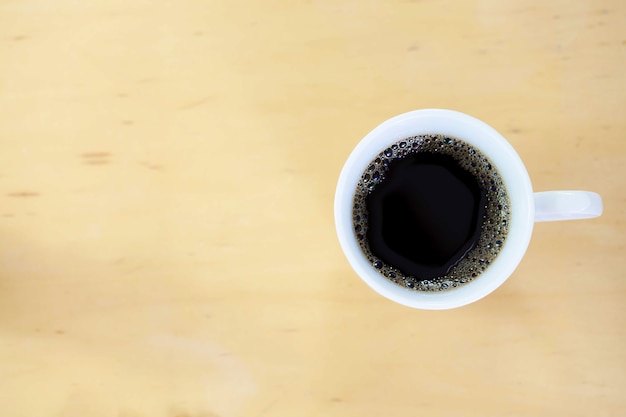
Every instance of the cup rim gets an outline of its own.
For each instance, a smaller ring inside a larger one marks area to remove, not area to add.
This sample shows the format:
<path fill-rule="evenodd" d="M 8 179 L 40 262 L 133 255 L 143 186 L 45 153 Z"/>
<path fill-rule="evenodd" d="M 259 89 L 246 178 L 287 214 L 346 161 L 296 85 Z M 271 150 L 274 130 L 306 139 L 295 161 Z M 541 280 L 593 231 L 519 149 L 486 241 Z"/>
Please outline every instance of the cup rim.
<path fill-rule="evenodd" d="M 455 308 L 477 301 L 494 291 L 508 279 L 523 257 L 528 247 L 534 223 L 534 204 L 532 188 L 528 173 L 520 157 L 507 140 L 489 125 L 471 116 L 457 111 L 442 109 L 421 109 L 401 114 L 385 121 L 373 129 L 356 145 L 343 166 L 337 185 L 334 203 L 334 211 L 336 230 L 341 247 L 350 264 L 359 277 L 376 292 L 393 301 L 409 307 L 434 310 Z M 379 273 L 369 262 L 361 250 L 352 227 L 352 204 L 356 183 L 370 162 L 389 145 L 409 136 L 435 133 L 457 137 L 480 149 L 492 162 L 503 179 L 511 202 L 511 216 L 509 233 L 500 253 L 481 276 L 460 287 L 444 291 L 428 293 L 409 289 L 393 283 Z"/>

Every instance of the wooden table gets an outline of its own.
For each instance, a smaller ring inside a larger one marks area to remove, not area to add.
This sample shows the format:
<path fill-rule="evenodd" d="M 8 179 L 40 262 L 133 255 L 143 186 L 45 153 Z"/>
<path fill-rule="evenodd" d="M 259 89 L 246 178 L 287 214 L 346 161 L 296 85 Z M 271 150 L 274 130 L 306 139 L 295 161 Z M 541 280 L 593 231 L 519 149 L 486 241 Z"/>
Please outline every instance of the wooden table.
<path fill-rule="evenodd" d="M 456 416 L 626 416 L 626 264 L 624 255 L 626 58 L 626 3 L 616 0 L 564 2 L 313 0 L 237 1 L 1 0 L 0 17 L 0 411 L 6 417 Z M 352 147 L 375 125 L 396 114 L 424 107 L 453 108 L 489 122 L 512 142 L 526 163 L 536 190 L 587 189 L 603 194 L 606 214 L 597 220 L 537 224 L 526 258 L 505 285 L 482 301 L 456 310 L 433 312 L 408 309 L 375 295 L 351 270 L 337 243 L 332 215 L 333 193 L 339 172 Z"/>

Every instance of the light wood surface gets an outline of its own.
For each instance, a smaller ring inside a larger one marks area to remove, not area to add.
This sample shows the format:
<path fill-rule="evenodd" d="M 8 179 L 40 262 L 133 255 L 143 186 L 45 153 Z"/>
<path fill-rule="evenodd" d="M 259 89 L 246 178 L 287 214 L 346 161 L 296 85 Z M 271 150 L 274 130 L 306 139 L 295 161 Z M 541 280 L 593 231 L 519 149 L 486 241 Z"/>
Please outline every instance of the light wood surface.
<path fill-rule="evenodd" d="M 624 257 L 626 58 L 626 4 L 622 1 L 438 1 L 314 0 L 294 1 L 0 0 L 0 414 L 9 417 L 457 416 L 626 416 L 626 264 Z M 393 115 L 427 106 L 457 109 L 487 121 L 509 139 L 524 159 L 536 190 L 587 189 L 603 194 L 605 216 L 589 221 L 537 224 L 526 258 L 505 285 L 483 301 L 457 310 L 438 312 L 410 310 L 378 297 L 353 274 L 336 241 L 332 213 L 333 192 L 339 172 L 352 147 L 374 126 Z"/>

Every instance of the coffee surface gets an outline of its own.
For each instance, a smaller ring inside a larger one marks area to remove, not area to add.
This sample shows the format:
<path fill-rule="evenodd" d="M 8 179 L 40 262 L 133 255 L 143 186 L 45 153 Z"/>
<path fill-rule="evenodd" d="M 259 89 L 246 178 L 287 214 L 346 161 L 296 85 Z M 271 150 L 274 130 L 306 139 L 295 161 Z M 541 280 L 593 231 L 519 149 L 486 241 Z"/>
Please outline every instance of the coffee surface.
<path fill-rule="evenodd" d="M 479 276 L 494 261 L 504 244 L 509 229 L 510 203 L 501 177 L 487 157 L 475 148 L 460 139 L 439 135 L 425 135 L 403 139 L 383 151 L 370 163 L 361 177 L 354 197 L 353 216 L 354 231 L 362 250 L 374 267 L 390 280 L 400 285 L 422 291 L 441 291 L 460 286 Z"/>

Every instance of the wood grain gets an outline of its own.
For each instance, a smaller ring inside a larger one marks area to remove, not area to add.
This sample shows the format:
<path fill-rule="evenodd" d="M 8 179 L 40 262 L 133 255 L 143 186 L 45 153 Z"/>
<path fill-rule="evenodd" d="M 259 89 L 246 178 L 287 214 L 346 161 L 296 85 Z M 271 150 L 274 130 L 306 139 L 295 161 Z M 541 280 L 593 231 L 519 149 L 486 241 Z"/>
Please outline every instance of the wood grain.
<path fill-rule="evenodd" d="M 105 417 L 355 416 L 626 416 L 626 289 L 624 247 L 626 92 L 626 5 L 620 1 L 381 1 L 371 0 L 237 1 L 5 0 L 0 2 L 0 408 L 6 416 Z M 356 277 L 342 255 L 334 233 L 332 202 L 337 176 L 352 147 L 374 126 L 395 114 L 424 107 L 454 108 L 485 120 L 509 139 L 524 159 L 536 190 L 588 188 L 604 196 L 605 216 L 589 221 L 538 224 L 526 257 L 510 280 L 487 299 L 455 311 L 429 312 L 408 309 L 379 298 Z"/>

